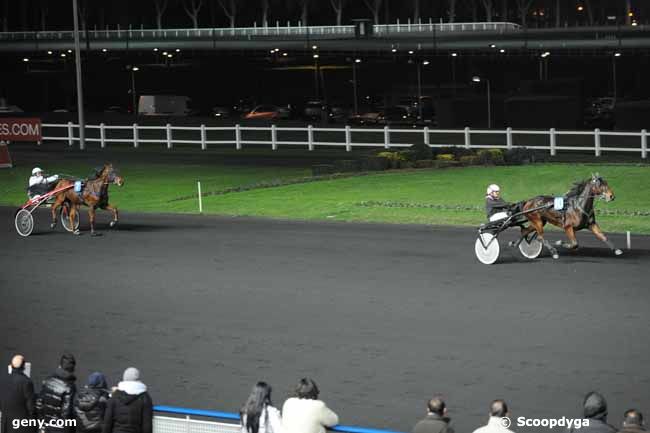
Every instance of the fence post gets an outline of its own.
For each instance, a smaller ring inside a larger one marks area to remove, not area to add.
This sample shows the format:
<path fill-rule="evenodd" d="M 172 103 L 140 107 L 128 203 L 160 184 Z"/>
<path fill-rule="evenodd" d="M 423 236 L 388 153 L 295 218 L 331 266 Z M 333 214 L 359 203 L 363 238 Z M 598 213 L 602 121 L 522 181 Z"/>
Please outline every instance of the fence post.
<path fill-rule="evenodd" d="M 207 149 L 206 136 L 206 128 L 204 124 L 201 124 L 201 148 L 202 150 L 206 150 Z"/>
<path fill-rule="evenodd" d="M 596 128 L 594 131 L 595 152 L 595 157 L 600 157 L 601 155 L 601 144 L 600 129 Z"/>
<path fill-rule="evenodd" d="M 69 146 L 72 146 L 73 144 L 73 129 L 72 122 L 68 122 L 68 138 Z"/>
<path fill-rule="evenodd" d="M 641 132 L 641 155 L 643 159 L 646 159 L 647 155 L 647 131 L 648 130 L 644 129 Z"/>
<path fill-rule="evenodd" d="M 168 149 L 172 149 L 172 131 L 170 123 L 166 124 L 166 133 L 167 147 Z"/>
<path fill-rule="evenodd" d="M 471 146 L 470 127 L 465 127 L 464 130 L 465 147 L 470 150 Z"/>
<path fill-rule="evenodd" d="M 242 146 L 241 141 L 241 131 L 240 126 L 241 125 L 237 124 L 235 126 L 235 134 L 236 148 L 237 150 L 241 150 Z"/>
<path fill-rule="evenodd" d="M 391 148 L 390 147 L 390 133 L 389 128 L 390 127 L 386 126 L 384 128 L 384 147 L 387 149 Z"/>
<path fill-rule="evenodd" d="M 430 127 L 426 126 L 423 128 L 424 140 L 424 144 L 428 146 L 430 146 L 430 141 L 429 128 Z"/>
<path fill-rule="evenodd" d="M 309 151 L 313 151 L 314 150 L 313 127 L 312 125 L 308 125 L 308 149 Z"/>
<path fill-rule="evenodd" d="M 276 125 L 274 124 L 272 125 L 271 126 L 271 136 L 272 146 L 272 150 L 277 150 L 277 132 Z"/>
<path fill-rule="evenodd" d="M 100 123 L 100 146 L 101 148 L 105 148 L 105 125 L 104 123 Z"/>
<path fill-rule="evenodd" d="M 349 125 L 346 125 L 345 130 L 346 150 L 347 152 L 351 151 L 351 129 Z"/>
<path fill-rule="evenodd" d="M 550 128 L 550 155 L 552 156 L 556 156 L 556 132 L 555 128 Z"/>
<path fill-rule="evenodd" d="M 506 146 L 508 150 L 511 150 L 513 146 L 512 133 L 512 129 L 511 127 L 507 127 L 506 131 L 506 135 L 507 141 Z"/>
<path fill-rule="evenodd" d="M 138 143 L 138 127 L 137 123 L 134 123 L 133 126 L 133 144 L 134 148 L 138 148 L 139 144 Z"/>

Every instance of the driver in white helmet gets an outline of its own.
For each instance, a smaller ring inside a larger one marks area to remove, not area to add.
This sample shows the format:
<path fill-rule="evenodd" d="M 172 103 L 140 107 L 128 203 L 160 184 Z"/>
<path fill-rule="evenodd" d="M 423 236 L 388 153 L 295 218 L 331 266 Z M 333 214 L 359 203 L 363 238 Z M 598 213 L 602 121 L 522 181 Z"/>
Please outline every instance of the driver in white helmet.
<path fill-rule="evenodd" d="M 495 184 L 492 184 L 487 187 L 486 196 L 486 211 L 489 221 L 493 221 L 509 217 L 507 212 L 511 209 L 512 205 L 501 198 L 499 185 Z"/>
<path fill-rule="evenodd" d="M 54 185 L 53 184 L 59 179 L 59 175 L 46 176 L 43 170 L 39 167 L 35 167 L 32 171 L 32 175 L 29 179 L 29 183 L 28 192 L 30 197 L 33 198 L 38 195 L 42 195 L 50 191 Z"/>

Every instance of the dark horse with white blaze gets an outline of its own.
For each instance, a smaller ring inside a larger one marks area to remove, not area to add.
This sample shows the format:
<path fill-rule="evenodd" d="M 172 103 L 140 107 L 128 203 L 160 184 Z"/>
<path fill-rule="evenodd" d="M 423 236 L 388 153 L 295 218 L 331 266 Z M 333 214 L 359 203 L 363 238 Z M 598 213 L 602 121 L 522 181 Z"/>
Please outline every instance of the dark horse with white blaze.
<path fill-rule="evenodd" d="M 95 179 L 85 180 L 83 188 L 81 192 L 75 192 L 73 188 L 68 189 L 56 195 L 56 200 L 52 207 L 51 213 L 52 217 L 51 228 L 56 227 L 56 221 L 57 209 L 65 202 L 70 203 L 70 211 L 68 216 L 70 221 L 70 227 L 75 227 L 74 223 L 76 215 L 79 210 L 80 205 L 85 205 L 89 208 L 88 212 L 90 221 L 91 235 L 95 235 L 94 225 L 96 208 L 110 210 L 114 215 L 109 227 L 113 227 L 118 221 L 118 211 L 116 207 L 111 205 L 108 200 L 108 188 L 111 183 L 120 186 L 124 184 L 123 178 L 115 173 L 112 164 L 105 164 L 97 173 Z M 56 188 L 73 185 L 75 181 L 67 179 L 63 179 L 57 184 Z M 81 233 L 77 229 L 72 232 L 77 235 Z"/>
<path fill-rule="evenodd" d="M 596 174 L 589 179 L 574 184 L 564 197 L 564 207 L 561 211 L 554 208 L 555 197 L 549 196 L 539 196 L 523 202 L 522 207 L 523 212 L 534 210 L 525 214 L 531 225 L 522 229 L 522 236 L 537 231 L 537 237 L 550 252 L 556 260 L 559 256 L 557 251 L 544 237 L 544 225 L 548 223 L 563 228 L 568 238 L 568 242 L 557 243 L 568 249 L 575 249 L 579 246 L 574 232 L 587 228 L 599 239 L 605 243 L 617 255 L 621 255 L 622 251 L 616 248 L 613 243 L 609 241 L 596 222 L 594 210 L 594 198 L 601 198 L 608 202 L 615 199 L 614 193 L 604 178 Z"/>

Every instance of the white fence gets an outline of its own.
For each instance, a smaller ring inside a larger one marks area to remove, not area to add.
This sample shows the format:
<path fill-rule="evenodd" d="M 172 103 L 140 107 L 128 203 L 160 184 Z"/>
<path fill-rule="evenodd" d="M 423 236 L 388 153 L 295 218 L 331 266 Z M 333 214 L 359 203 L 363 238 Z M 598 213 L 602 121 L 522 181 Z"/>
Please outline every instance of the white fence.
<path fill-rule="evenodd" d="M 423 143 L 431 147 L 464 147 L 468 149 L 492 148 L 511 149 L 516 147 L 547 151 L 553 156 L 559 151 L 588 151 L 599 157 L 604 152 L 626 152 L 639 153 L 642 159 L 648 158 L 648 134 L 645 129 L 639 132 L 606 132 L 596 129 L 588 131 L 542 130 L 518 130 L 472 129 L 468 127 L 459 130 L 428 128 L 397 129 L 386 126 L 382 128 L 354 128 L 348 125 L 342 128 L 304 127 L 281 127 L 274 125 L 264 127 L 235 125 L 219 127 L 202 125 L 194 127 L 186 126 L 144 126 L 136 124 L 119 126 L 101 125 L 86 125 L 85 132 L 97 131 L 96 136 L 84 139 L 88 143 L 98 143 L 102 149 L 109 143 L 128 143 L 137 148 L 143 143 L 164 143 L 169 150 L 176 144 L 194 144 L 205 150 L 211 145 L 234 145 L 239 151 L 245 145 L 267 145 L 276 150 L 281 146 L 306 146 L 310 152 L 317 147 L 344 147 L 346 151 L 363 147 L 406 148 L 416 143 Z M 65 141 L 70 146 L 79 141 L 77 124 L 70 122 L 66 124 L 42 124 L 44 130 L 64 129 L 65 133 L 61 135 L 43 135 L 43 141 Z M 560 137 L 587 137 L 591 145 L 577 144 L 567 145 L 557 144 Z M 540 136 L 546 144 L 523 143 L 523 136 Z M 625 139 L 626 146 L 615 143 L 603 145 L 602 140 L 609 137 Z M 278 139 L 279 133 L 288 134 L 299 139 Z M 315 139 L 316 134 L 328 133 L 327 141 Z M 220 139 L 208 139 L 208 133 L 218 132 Z M 154 131 L 155 138 L 141 138 L 145 132 L 150 134 Z M 639 144 L 635 147 L 629 147 L 630 137 Z M 258 136 L 249 139 L 245 134 L 255 132 Z M 359 140 L 353 140 L 353 135 L 361 135 Z M 115 131 L 111 137 L 107 137 L 107 132 Z M 473 144 L 473 137 L 482 144 Z M 368 141 L 379 136 L 382 140 Z M 331 135 L 337 135 L 336 140 L 331 139 Z M 437 141 L 442 134 L 443 142 Z"/>

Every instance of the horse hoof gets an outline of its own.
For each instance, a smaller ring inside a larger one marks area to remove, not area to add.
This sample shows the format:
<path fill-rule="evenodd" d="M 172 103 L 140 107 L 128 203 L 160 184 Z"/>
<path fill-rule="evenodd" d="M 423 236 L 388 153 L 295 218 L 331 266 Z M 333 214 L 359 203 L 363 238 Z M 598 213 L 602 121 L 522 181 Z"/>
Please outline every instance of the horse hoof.
<path fill-rule="evenodd" d="M 554 243 L 556 247 L 557 246 L 562 246 L 562 242 L 563 241 L 559 240 Z"/>
<path fill-rule="evenodd" d="M 73 233 L 73 234 L 79 236 L 77 235 L 81 235 L 81 232 L 79 230 L 75 230 Z"/>
<path fill-rule="evenodd" d="M 109 227 L 114 228 L 117 223 L 117 221 L 112 221 L 109 223 Z"/>
<path fill-rule="evenodd" d="M 559 254 L 556 253 L 552 255 L 552 258 L 555 259 L 559 259 Z"/>
<path fill-rule="evenodd" d="M 91 232 L 91 236 L 93 237 L 97 237 L 102 236 L 102 234 L 97 232 Z"/>
<path fill-rule="evenodd" d="M 56 223 L 52 223 L 51 222 L 50 227 L 52 230 L 56 228 Z"/>
<path fill-rule="evenodd" d="M 615 249 L 614 251 L 615 255 L 619 256 L 623 254 L 623 251 L 619 249 Z"/>

